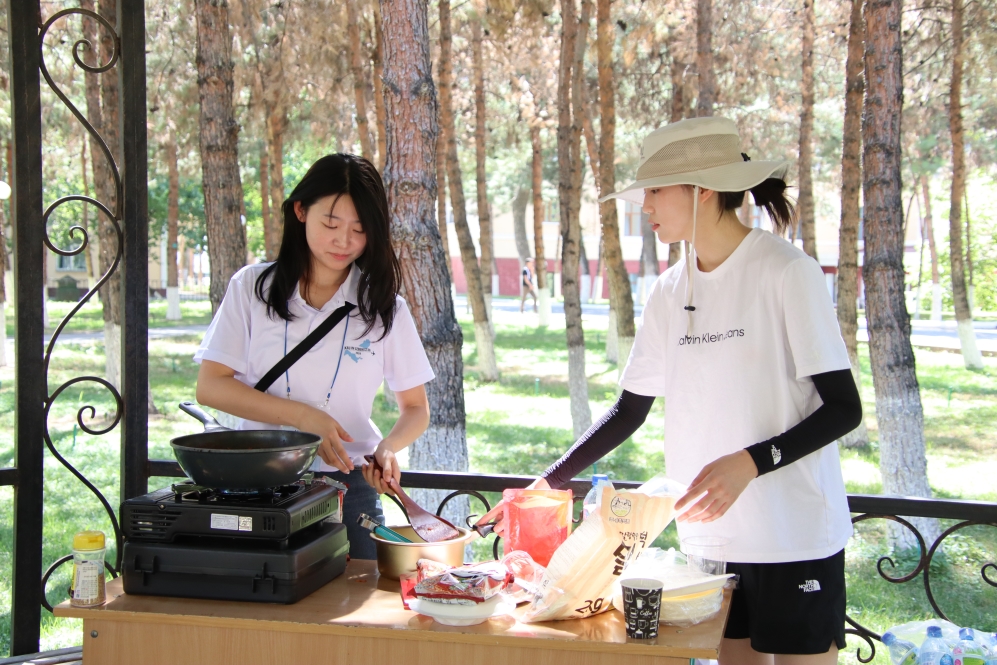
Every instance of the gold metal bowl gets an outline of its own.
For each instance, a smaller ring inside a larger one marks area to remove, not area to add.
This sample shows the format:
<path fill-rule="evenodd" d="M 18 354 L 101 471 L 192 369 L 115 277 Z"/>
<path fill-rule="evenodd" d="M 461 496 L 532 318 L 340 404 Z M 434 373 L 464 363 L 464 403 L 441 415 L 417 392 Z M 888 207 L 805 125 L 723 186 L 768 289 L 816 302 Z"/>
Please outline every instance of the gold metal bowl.
<path fill-rule="evenodd" d="M 437 543 L 426 543 L 417 535 L 410 525 L 388 527 L 414 542 L 410 543 L 398 543 L 385 540 L 374 533 L 370 534 L 376 545 L 378 568 L 379 574 L 386 578 L 396 580 L 403 574 L 416 572 L 418 559 L 425 558 L 455 567 L 463 565 L 464 549 L 474 532 L 457 526 L 461 534 L 458 538 Z"/>

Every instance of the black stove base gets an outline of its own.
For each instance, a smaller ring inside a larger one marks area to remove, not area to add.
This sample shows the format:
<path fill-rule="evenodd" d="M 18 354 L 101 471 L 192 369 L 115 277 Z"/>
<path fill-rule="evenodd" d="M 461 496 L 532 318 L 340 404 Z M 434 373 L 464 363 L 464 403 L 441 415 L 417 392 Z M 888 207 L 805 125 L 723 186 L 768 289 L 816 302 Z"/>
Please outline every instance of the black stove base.
<path fill-rule="evenodd" d="M 349 547 L 345 525 L 326 522 L 293 535 L 283 548 L 273 545 L 247 546 L 246 541 L 217 540 L 176 543 L 125 542 L 123 552 L 123 585 L 125 593 L 133 594 L 293 604 L 344 573 Z"/>

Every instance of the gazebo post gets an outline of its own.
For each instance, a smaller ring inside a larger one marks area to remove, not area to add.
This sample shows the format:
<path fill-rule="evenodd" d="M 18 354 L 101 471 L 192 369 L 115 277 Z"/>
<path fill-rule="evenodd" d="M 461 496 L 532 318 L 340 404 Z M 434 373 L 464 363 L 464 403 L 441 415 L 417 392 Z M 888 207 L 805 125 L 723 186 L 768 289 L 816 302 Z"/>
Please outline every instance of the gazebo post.
<path fill-rule="evenodd" d="M 145 4 L 143 0 L 117 0 L 117 15 L 120 50 L 119 67 L 123 205 L 122 217 L 123 245 L 121 292 L 122 301 L 121 392 L 124 408 L 121 436 L 120 488 L 122 500 L 148 493 L 148 414 L 149 392 L 148 341 L 148 194 L 147 185 L 148 161 L 146 112 Z"/>
<path fill-rule="evenodd" d="M 38 652 L 40 635 L 43 505 L 44 412 L 47 389 L 43 363 L 43 261 L 45 256 L 43 214 L 40 85 L 40 0 L 19 0 L 8 4 L 8 30 L 10 45 L 11 106 L 13 151 L 11 212 L 15 253 L 13 262 L 16 305 L 15 362 L 16 374 L 15 454 L 17 477 L 14 487 L 14 536 L 12 601 L 11 606 L 12 656 Z"/>

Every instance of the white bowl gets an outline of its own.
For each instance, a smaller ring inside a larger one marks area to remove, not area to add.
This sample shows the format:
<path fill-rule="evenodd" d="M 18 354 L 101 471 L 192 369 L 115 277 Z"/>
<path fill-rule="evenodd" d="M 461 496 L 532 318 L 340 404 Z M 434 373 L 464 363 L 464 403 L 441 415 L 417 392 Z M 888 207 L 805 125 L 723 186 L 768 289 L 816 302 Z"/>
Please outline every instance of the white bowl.
<path fill-rule="evenodd" d="M 515 604 L 499 594 L 486 601 L 472 605 L 461 605 L 445 603 L 429 599 L 417 598 L 408 601 L 409 608 L 413 611 L 431 617 L 440 624 L 452 626 L 468 626 L 482 623 L 490 618 L 511 613 L 515 608 Z"/>

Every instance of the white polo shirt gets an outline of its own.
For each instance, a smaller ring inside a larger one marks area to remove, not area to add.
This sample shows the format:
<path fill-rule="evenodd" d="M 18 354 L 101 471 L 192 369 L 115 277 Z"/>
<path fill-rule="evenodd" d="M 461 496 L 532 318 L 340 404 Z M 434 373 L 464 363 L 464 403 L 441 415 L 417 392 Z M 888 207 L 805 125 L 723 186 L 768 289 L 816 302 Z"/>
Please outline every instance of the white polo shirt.
<path fill-rule="evenodd" d="M 754 228 L 725 262 L 708 274 L 695 269 L 693 326 L 689 332 L 685 300 L 687 276 L 684 259 L 661 275 L 651 291 L 620 386 L 632 393 L 665 397 L 665 462 L 667 475 L 688 485 L 707 463 L 785 432 L 823 404 L 809 376 L 851 367 L 820 266 L 798 248 L 771 233 Z M 724 516 L 712 523 L 679 523 L 679 536 L 714 535 L 731 538 L 727 561 L 749 563 L 773 563 L 827 558 L 844 548 L 852 530 L 836 444 L 828 445 L 788 466 L 754 479 Z"/>
<path fill-rule="evenodd" d="M 384 379 L 393 391 L 403 391 L 422 385 L 435 378 L 406 302 L 399 295 L 391 331 L 381 339 L 383 327 L 379 321 L 365 334 L 366 325 L 356 309 L 332 330 L 267 390 L 269 394 L 286 399 L 289 384 L 291 399 L 321 406 L 335 381 L 326 411 L 341 424 L 355 441 L 343 444 L 354 463 L 360 464 L 364 455 L 371 454 L 382 439 L 382 434 L 370 418 L 376 391 Z M 293 321 L 267 317 L 266 304 L 255 295 L 256 279 L 269 264 L 245 266 L 233 276 L 221 305 L 215 315 L 194 358 L 198 363 L 206 359 L 231 367 L 239 381 L 253 387 L 285 354 L 285 330 L 287 351 L 291 350 L 334 311 L 347 302 L 357 305 L 357 284 L 359 269 L 354 265 L 338 292 L 320 309 L 311 308 L 296 288 L 288 304 Z M 279 429 L 276 425 L 244 419 L 238 429 Z M 317 457 L 313 469 L 336 470 Z"/>

